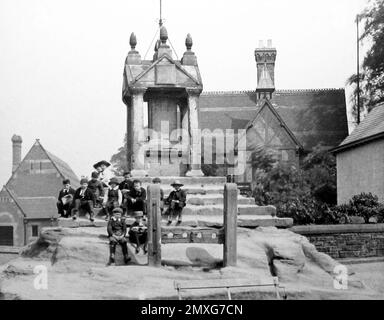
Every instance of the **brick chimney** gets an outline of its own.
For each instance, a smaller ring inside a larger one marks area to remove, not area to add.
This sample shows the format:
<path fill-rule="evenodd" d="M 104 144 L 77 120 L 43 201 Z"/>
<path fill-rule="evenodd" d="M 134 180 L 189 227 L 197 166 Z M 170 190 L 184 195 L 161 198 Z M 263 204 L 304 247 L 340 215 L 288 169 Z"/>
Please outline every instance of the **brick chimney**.
<path fill-rule="evenodd" d="M 275 65 L 277 50 L 272 47 L 272 40 L 268 40 L 266 47 L 263 40 L 259 42 L 259 47 L 255 51 L 255 56 L 257 67 L 257 86 L 256 91 L 258 94 L 259 99 L 262 98 L 272 98 L 272 94 L 275 90 Z"/>
<path fill-rule="evenodd" d="M 14 134 L 11 140 L 13 145 L 12 144 L 13 152 L 12 171 L 13 174 L 21 161 L 22 142 L 22 140 L 21 136 L 15 135 Z"/>

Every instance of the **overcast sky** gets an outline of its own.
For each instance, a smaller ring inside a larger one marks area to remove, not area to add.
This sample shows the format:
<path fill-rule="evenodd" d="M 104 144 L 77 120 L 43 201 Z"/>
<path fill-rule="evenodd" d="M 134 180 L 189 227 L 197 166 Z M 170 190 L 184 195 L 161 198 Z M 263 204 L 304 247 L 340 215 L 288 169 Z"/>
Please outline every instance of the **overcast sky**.
<path fill-rule="evenodd" d="M 121 146 L 126 129 L 126 109 L 121 100 L 122 77 L 124 60 L 129 49 L 129 36 L 132 31 L 136 33 L 138 42 L 137 48 L 143 58 L 149 47 L 148 59 L 153 55 L 153 46 L 149 46 L 156 31 L 159 12 L 159 0 L 0 0 L 0 183 L 5 184 L 11 173 L 12 151 L 10 138 L 15 133 L 23 137 L 23 157 L 31 147 L 35 139 L 39 138 L 44 147 L 67 162 L 79 176 L 90 174 L 92 164 L 99 159 L 108 159 Z M 355 27 L 354 22 L 355 16 L 364 6 L 366 0 L 236 0 L 163 0 L 163 15 L 170 39 L 180 58 L 185 50 L 184 44 L 187 33 L 191 33 L 194 42 L 193 49 L 197 56 L 205 91 L 228 90 L 253 90 L 256 86 L 256 71 L 254 51 L 261 39 L 271 39 L 278 52 L 276 68 L 276 89 L 292 89 L 344 87 L 346 80 L 356 70 Z"/>

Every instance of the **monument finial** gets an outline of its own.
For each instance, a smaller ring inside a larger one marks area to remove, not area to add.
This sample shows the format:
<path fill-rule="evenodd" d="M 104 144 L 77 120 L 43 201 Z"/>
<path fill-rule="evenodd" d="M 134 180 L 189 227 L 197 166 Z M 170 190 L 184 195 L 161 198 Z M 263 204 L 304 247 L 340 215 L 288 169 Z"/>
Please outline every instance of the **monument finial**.
<path fill-rule="evenodd" d="M 163 45 L 164 44 L 165 44 L 168 39 L 168 34 L 167 29 L 163 26 L 161 26 L 160 31 L 160 39 Z"/>
<path fill-rule="evenodd" d="M 187 50 L 190 51 L 192 47 L 193 43 L 191 35 L 188 33 L 186 38 L 185 43 Z"/>
<path fill-rule="evenodd" d="M 135 48 L 137 44 L 137 42 L 136 35 L 132 32 L 130 36 L 130 38 L 129 42 L 132 50 L 135 50 Z"/>

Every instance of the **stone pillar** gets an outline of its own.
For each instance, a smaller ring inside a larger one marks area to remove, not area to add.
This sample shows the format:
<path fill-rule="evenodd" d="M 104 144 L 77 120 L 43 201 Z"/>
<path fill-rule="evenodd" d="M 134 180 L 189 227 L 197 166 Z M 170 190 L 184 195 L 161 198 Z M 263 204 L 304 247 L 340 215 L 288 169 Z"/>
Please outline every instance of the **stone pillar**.
<path fill-rule="evenodd" d="M 199 105 L 199 96 L 202 90 L 197 90 L 187 89 L 188 97 L 188 117 L 190 141 L 190 169 L 185 176 L 192 177 L 198 177 L 205 176 L 201 170 L 201 133 L 199 129 L 198 109 Z"/>
<path fill-rule="evenodd" d="M 144 160 L 145 156 L 145 152 L 142 146 L 145 141 L 144 126 L 143 111 L 144 105 L 144 101 L 143 97 L 146 90 L 146 88 L 136 88 L 130 90 L 132 95 L 131 100 L 131 104 L 128 108 L 130 109 L 130 114 L 128 126 L 128 132 L 130 136 L 127 140 L 131 145 L 128 147 L 130 159 L 129 164 L 130 162 L 130 167 L 132 176 L 137 177 L 142 177 L 146 176 L 145 165 Z"/>
<path fill-rule="evenodd" d="M 224 187 L 224 233 L 223 260 L 224 267 L 233 266 L 237 266 L 237 218 L 238 210 L 237 206 L 238 198 L 238 190 L 236 184 L 232 184 L 227 183 Z"/>
<path fill-rule="evenodd" d="M 161 222 L 160 199 L 160 186 L 158 185 L 152 184 L 147 187 L 147 202 L 148 224 L 148 265 L 150 266 L 161 267 Z"/>

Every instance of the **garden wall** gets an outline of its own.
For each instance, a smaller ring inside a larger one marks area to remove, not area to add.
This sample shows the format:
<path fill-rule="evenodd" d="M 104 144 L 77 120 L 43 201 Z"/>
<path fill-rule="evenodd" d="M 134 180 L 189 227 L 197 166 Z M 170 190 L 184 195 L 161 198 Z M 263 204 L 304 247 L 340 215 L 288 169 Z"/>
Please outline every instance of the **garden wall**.
<path fill-rule="evenodd" d="M 306 237 L 314 244 L 319 251 L 327 254 L 336 259 L 349 258 L 359 258 L 380 257 L 384 257 L 384 224 L 376 224 L 374 225 L 362 224 L 360 225 L 333 225 L 299 226 L 292 227 L 290 230 Z"/>

